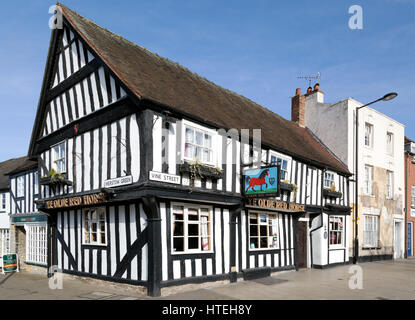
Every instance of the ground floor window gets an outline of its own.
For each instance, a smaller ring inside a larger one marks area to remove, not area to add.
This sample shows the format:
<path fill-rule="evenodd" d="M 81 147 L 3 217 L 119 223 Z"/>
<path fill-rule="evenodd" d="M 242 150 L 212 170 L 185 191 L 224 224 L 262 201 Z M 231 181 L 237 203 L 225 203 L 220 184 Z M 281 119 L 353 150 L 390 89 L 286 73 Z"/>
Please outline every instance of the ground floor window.
<path fill-rule="evenodd" d="M 213 250 L 212 229 L 212 208 L 210 207 L 186 204 L 187 205 L 173 205 L 172 210 L 172 253 L 178 253 L 210 252 Z"/>
<path fill-rule="evenodd" d="M 83 238 L 83 243 L 89 245 L 106 245 L 106 210 L 104 206 L 99 208 L 90 208 L 83 210 L 83 222 L 84 227 Z"/>
<path fill-rule="evenodd" d="M 0 252 L 1 256 L 5 255 L 10 253 L 10 229 L 0 229 Z"/>
<path fill-rule="evenodd" d="M 249 212 L 249 230 L 250 248 L 251 250 L 260 249 L 275 249 L 279 248 L 278 222 L 276 214 L 255 213 Z"/>
<path fill-rule="evenodd" d="M 370 215 L 365 215 L 364 217 L 363 234 L 363 246 L 366 247 L 377 247 L 378 245 L 378 238 L 379 222 L 379 218 L 378 216 Z"/>
<path fill-rule="evenodd" d="M 42 226 L 25 226 L 26 232 L 26 261 L 28 262 L 42 264 L 47 265 L 47 229 L 46 225 Z"/>
<path fill-rule="evenodd" d="M 330 246 L 343 246 L 344 244 L 343 238 L 344 232 L 344 217 L 332 216 L 329 217 L 330 227 Z"/>

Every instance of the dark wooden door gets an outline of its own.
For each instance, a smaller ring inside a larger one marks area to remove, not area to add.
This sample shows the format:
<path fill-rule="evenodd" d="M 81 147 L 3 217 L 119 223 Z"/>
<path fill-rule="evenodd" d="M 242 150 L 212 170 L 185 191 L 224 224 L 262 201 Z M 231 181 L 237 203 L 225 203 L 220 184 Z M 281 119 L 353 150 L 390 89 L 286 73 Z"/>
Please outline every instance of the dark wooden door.
<path fill-rule="evenodd" d="M 299 220 L 298 225 L 298 259 L 299 259 L 298 263 L 298 267 L 301 268 L 306 268 L 307 266 L 307 222 L 300 222 Z"/>

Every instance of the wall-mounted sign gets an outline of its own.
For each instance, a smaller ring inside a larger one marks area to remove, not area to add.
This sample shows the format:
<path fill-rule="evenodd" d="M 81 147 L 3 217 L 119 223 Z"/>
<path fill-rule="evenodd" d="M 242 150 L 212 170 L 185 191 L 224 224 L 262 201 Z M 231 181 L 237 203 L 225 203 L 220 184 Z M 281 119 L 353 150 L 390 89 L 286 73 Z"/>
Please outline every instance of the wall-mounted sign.
<path fill-rule="evenodd" d="M 151 171 L 149 175 L 149 179 L 153 181 L 163 182 L 167 183 L 176 184 L 180 184 L 180 176 L 168 174 L 164 173 L 154 172 Z"/>
<path fill-rule="evenodd" d="M 49 209 L 53 209 L 73 207 L 81 206 L 86 205 L 94 205 L 103 203 L 107 202 L 106 195 L 107 194 L 102 193 L 98 193 L 96 194 L 87 195 L 72 197 L 70 197 L 59 199 L 54 200 L 46 201 L 46 208 Z"/>
<path fill-rule="evenodd" d="M 271 166 L 269 167 L 265 167 L 258 169 L 249 169 L 245 170 L 244 175 L 244 193 L 246 197 L 274 197 L 279 196 L 279 166 Z"/>
<path fill-rule="evenodd" d="M 246 206 L 254 208 L 268 209 L 276 211 L 297 212 L 305 212 L 305 205 L 301 205 L 293 203 L 289 203 L 280 201 L 273 200 L 263 199 L 248 198 Z"/>
<path fill-rule="evenodd" d="M 7 272 L 17 272 L 19 271 L 18 266 L 18 255 L 16 254 L 6 254 L 8 255 L 3 255 L 3 260 L 2 271 L 4 275 Z"/>
<path fill-rule="evenodd" d="M 133 183 L 133 177 L 131 176 L 124 176 L 126 177 L 121 177 L 113 179 L 107 180 L 104 183 L 104 187 L 107 188 L 119 187 L 120 186 L 129 185 Z"/>
<path fill-rule="evenodd" d="M 32 216 L 28 215 L 24 216 L 13 216 L 12 214 L 12 223 L 31 223 L 46 222 L 47 220 L 47 216 L 45 215 L 40 215 Z"/>

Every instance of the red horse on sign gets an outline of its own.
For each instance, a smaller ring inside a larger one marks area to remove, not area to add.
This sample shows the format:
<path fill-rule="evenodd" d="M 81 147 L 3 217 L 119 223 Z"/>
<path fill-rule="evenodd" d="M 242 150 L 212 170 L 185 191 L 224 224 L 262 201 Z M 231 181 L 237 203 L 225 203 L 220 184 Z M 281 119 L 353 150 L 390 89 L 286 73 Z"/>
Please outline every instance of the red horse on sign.
<path fill-rule="evenodd" d="M 266 187 L 267 188 L 268 188 L 268 184 L 266 183 L 265 178 L 267 176 L 269 176 L 269 169 L 267 169 L 263 171 L 258 178 L 252 178 L 248 176 L 246 182 L 250 184 L 249 185 L 245 192 L 247 192 L 251 187 L 252 189 L 252 191 L 256 192 L 254 188 L 255 186 L 259 185 L 261 189 L 260 191 L 262 191 L 262 187 L 265 183 Z"/>

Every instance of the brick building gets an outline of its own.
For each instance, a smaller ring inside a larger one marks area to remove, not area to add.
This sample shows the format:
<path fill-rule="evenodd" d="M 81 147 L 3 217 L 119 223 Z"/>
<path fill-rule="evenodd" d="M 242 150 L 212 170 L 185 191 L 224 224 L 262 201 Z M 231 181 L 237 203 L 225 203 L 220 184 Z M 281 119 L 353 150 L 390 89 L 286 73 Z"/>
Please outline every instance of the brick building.
<path fill-rule="evenodd" d="M 405 257 L 409 257 L 414 255 L 414 236 L 415 214 L 415 142 L 405 137 L 405 185 L 406 197 L 405 201 L 406 215 L 406 226 L 405 249 Z"/>

